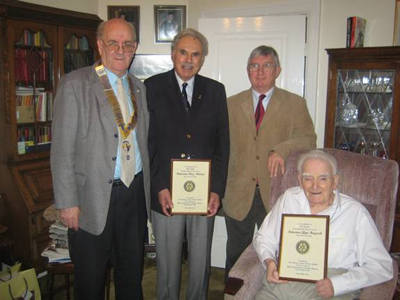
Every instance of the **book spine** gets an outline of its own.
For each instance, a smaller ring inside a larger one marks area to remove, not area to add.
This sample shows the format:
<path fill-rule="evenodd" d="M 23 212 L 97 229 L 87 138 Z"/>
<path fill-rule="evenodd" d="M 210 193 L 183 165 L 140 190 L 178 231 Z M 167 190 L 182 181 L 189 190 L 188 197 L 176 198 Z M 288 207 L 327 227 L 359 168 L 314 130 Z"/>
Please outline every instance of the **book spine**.
<path fill-rule="evenodd" d="M 356 17 L 352 17 L 352 21 L 351 34 L 351 39 L 350 48 L 354 48 L 355 46 L 355 42 L 356 38 L 355 34 L 356 28 L 356 24 L 357 22 Z"/>

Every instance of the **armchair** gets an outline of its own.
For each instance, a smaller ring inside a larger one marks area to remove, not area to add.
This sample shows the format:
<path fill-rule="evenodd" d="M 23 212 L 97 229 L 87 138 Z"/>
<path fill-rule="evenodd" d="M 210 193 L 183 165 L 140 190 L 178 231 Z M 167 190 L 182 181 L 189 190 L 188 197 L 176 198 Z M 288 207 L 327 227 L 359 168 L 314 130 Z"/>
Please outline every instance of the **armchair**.
<path fill-rule="evenodd" d="M 373 157 L 336 149 L 323 149 L 335 157 L 338 163 L 339 183 L 339 191 L 349 195 L 362 203 L 369 211 L 376 224 L 385 246 L 389 251 L 392 238 L 392 231 L 396 206 L 399 170 L 397 162 Z M 229 273 L 229 278 L 240 278 L 244 283 L 235 295 L 225 294 L 225 299 L 253 299 L 261 285 L 265 271 L 258 258 L 251 243 L 242 254 Z M 272 179 L 270 203 L 271 207 L 282 193 L 288 188 L 297 185 L 297 158 L 301 152 L 291 154 L 287 159 L 285 174 Z M 398 275 L 398 263 L 393 259 L 394 278 L 390 281 L 363 289 L 359 298 L 363 300 L 382 299 L 392 299 L 395 291 Z M 226 291 L 230 289 L 229 285 L 233 280 L 228 280 Z"/>

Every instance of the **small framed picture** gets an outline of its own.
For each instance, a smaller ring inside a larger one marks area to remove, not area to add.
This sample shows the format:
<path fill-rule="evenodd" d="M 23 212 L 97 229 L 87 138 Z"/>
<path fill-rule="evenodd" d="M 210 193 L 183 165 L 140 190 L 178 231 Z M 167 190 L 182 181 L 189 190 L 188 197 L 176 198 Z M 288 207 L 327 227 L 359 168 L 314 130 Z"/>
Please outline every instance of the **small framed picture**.
<path fill-rule="evenodd" d="M 176 34 L 182 30 L 186 28 L 186 6 L 182 5 L 154 5 L 155 31 L 155 39 L 157 43 L 171 42 Z"/>
<path fill-rule="evenodd" d="M 108 19 L 117 18 L 122 18 L 129 22 L 133 24 L 136 30 L 136 34 L 137 42 L 141 41 L 140 40 L 139 33 L 140 35 L 140 6 L 108 6 Z"/>

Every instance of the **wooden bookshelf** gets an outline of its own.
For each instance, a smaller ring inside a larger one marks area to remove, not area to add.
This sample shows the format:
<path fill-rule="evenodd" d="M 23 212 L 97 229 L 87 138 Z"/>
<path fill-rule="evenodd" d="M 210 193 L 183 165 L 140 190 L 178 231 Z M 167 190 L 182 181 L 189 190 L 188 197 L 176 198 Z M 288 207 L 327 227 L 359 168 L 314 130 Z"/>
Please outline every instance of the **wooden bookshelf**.
<path fill-rule="evenodd" d="M 37 266 L 40 262 L 40 254 L 48 242 L 48 224 L 42 217 L 43 211 L 53 203 L 53 194 L 49 158 L 51 143 L 51 128 L 53 101 L 57 86 L 61 75 L 83 66 L 90 65 L 98 58 L 96 43 L 96 28 L 101 20 L 94 15 L 47 7 L 18 1 L 0 0 L 0 140 L 4 141 L 0 148 L 0 193 L 6 193 L 8 201 L 9 230 L 15 241 L 15 256 L 26 264 Z"/>

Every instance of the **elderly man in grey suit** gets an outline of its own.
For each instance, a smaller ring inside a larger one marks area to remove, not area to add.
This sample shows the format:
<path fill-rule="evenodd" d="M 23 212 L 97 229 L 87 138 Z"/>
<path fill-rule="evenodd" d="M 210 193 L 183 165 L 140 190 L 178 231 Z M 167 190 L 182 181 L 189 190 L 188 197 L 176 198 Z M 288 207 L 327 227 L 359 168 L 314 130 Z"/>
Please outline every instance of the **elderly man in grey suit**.
<path fill-rule="evenodd" d="M 75 299 L 104 299 L 104 285 L 107 265 L 111 262 L 114 268 L 116 299 L 142 299 L 143 254 L 145 230 L 149 206 L 149 160 L 147 148 L 148 123 L 149 119 L 144 85 L 136 78 L 127 72 L 137 47 L 135 31 L 131 24 L 122 19 L 112 19 L 99 25 L 97 36 L 97 44 L 102 61 L 92 66 L 83 68 L 70 73 L 63 77 L 58 88 L 55 103 L 53 126 L 53 142 L 51 150 L 51 165 L 56 207 L 60 210 L 61 220 L 69 227 L 69 242 L 71 258 L 74 265 L 75 285 Z"/>

